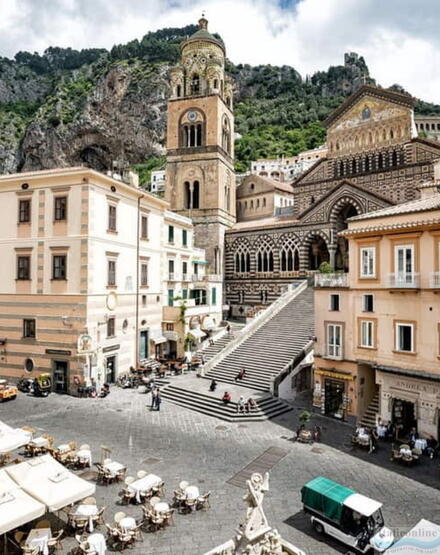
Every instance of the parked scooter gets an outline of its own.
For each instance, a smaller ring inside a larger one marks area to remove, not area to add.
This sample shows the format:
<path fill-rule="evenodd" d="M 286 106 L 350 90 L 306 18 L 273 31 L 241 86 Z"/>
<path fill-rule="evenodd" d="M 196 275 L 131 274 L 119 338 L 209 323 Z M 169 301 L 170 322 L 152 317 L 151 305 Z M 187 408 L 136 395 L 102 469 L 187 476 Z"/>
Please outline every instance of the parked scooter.
<path fill-rule="evenodd" d="M 20 392 L 27 393 L 31 392 L 31 391 L 33 387 L 33 378 L 28 378 L 23 376 L 18 380 L 17 384 L 17 388 Z"/>

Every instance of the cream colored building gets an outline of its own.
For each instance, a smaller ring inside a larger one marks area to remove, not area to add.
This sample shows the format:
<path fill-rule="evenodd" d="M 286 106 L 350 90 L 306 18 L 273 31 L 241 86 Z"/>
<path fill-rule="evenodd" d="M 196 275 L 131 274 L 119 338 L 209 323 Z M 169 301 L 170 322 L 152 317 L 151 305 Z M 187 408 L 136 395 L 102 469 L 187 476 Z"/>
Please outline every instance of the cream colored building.
<path fill-rule="evenodd" d="M 237 188 L 237 222 L 249 221 L 289 214 L 293 214 L 294 196 L 293 188 L 290 184 L 277 181 L 256 175 L 248 175 Z"/>
<path fill-rule="evenodd" d="M 421 187 L 421 199 L 351 218 L 347 230 L 342 234 L 349 240 L 350 270 L 349 274 L 320 274 L 316 276 L 315 305 L 316 334 L 314 403 L 325 414 L 339 418 L 349 416 L 362 417 L 370 404 L 377 396 L 379 407 L 377 417 L 401 426 L 403 437 L 415 425 L 421 435 L 439 437 L 440 379 L 440 197 L 440 163 L 435 166 L 436 180 Z"/>
<path fill-rule="evenodd" d="M 165 212 L 164 243 L 164 253 L 166 258 L 165 275 L 166 292 L 165 290 L 166 304 L 163 310 L 163 335 L 167 340 L 165 347 L 166 354 L 173 356 L 182 357 L 192 346 L 193 351 L 207 336 L 211 331 L 218 327 L 222 319 L 222 276 L 208 273 L 204 250 L 194 247 L 194 230 L 191 220 L 179 214 L 169 211 Z"/>
<path fill-rule="evenodd" d="M 99 382 L 114 381 L 119 374 L 138 362 L 162 353 L 167 347 L 162 325 L 163 309 L 169 287 L 168 264 L 169 256 L 167 239 L 173 215 L 167 211 L 168 203 L 139 189 L 135 175 L 130 174 L 125 181 L 84 168 L 77 167 L 4 176 L 0 178 L 0 252 L 3 268 L 0 278 L 0 375 L 16 379 L 23 375 L 32 376 L 45 372 L 52 373 L 55 391 L 76 393 L 76 382 L 94 378 Z M 189 245 L 181 249 L 187 252 L 188 260 L 193 261 L 192 246 L 193 231 L 190 220 L 180 217 L 177 227 L 186 228 Z M 204 251 L 197 250 L 197 260 L 204 262 Z"/>

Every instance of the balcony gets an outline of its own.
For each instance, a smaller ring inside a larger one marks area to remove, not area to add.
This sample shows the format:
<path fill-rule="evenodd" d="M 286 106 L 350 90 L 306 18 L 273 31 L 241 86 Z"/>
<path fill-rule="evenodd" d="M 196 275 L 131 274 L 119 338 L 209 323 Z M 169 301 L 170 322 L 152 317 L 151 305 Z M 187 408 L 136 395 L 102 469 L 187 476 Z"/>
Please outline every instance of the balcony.
<path fill-rule="evenodd" d="M 420 286 L 420 274 L 416 273 L 408 274 L 397 273 L 393 273 L 388 275 L 388 287 L 392 289 L 418 289 Z"/>
<path fill-rule="evenodd" d="M 188 282 L 190 281 L 190 277 L 189 275 L 185 273 L 185 274 L 182 275 L 182 281 L 184 282 Z"/>
<path fill-rule="evenodd" d="M 213 282 L 221 282 L 222 280 L 222 276 L 217 274 L 207 274 L 203 277 L 204 281 Z"/>
<path fill-rule="evenodd" d="M 440 272 L 432 272 L 430 276 L 430 288 L 435 289 L 440 289 Z"/>
<path fill-rule="evenodd" d="M 316 288 L 317 287 L 333 288 L 342 287 L 348 287 L 348 274 L 344 273 L 330 273 L 326 274 L 322 273 L 318 273 L 314 275 L 315 280 L 314 284 Z"/>
<path fill-rule="evenodd" d="M 168 280 L 169 281 L 176 281 L 176 274 L 174 273 L 169 273 Z"/>

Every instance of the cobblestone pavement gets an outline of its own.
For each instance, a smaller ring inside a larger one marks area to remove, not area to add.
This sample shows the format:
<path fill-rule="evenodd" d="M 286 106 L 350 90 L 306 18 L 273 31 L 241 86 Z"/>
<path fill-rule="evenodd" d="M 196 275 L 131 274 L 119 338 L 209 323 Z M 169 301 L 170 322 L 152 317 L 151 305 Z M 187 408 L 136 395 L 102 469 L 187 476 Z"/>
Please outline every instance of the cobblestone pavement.
<path fill-rule="evenodd" d="M 348 549 L 328 538 L 318 538 L 312 531 L 307 518 L 301 513 L 300 488 L 308 480 L 318 475 L 324 475 L 383 502 L 385 519 L 389 526 L 405 532 L 423 517 L 440 523 L 439 485 L 440 475 L 437 461 L 422 461 L 420 468 L 404 469 L 386 462 L 386 455 L 379 458 L 362 453 L 353 453 L 346 443 L 351 429 L 344 424 L 329 422 L 316 415 L 312 422 L 325 423 L 324 443 L 311 445 L 288 442 L 289 431 L 297 426 L 298 409 L 274 421 L 245 424 L 230 424 L 163 402 L 160 412 L 149 412 L 149 397 L 135 391 L 114 389 L 107 399 L 80 399 L 52 394 L 47 400 L 20 395 L 18 400 L 0 405 L 0 420 L 15 426 L 30 425 L 55 437 L 56 444 L 71 440 L 91 445 L 96 461 L 100 453 L 100 447 L 103 443 L 112 449 L 111 457 L 127 465 L 129 475 L 143 468 L 162 477 L 166 485 L 166 498 L 170 499 L 173 489 L 184 479 L 199 486 L 201 492 L 212 490 L 212 510 L 186 515 L 175 515 L 174 526 L 153 534 L 144 534 L 144 541 L 132 549 L 130 553 L 153 554 L 199 555 L 230 538 L 244 514 L 243 489 L 225 483 L 229 478 L 269 447 L 282 447 L 289 453 L 270 472 L 270 492 L 266 495 L 265 508 L 270 524 L 277 528 L 286 539 L 310 555 L 346 553 Z M 120 485 L 97 486 L 96 497 L 99 505 L 106 506 L 106 520 L 111 521 L 115 512 L 121 508 L 116 504 Z M 121 510 L 138 518 L 142 513 L 136 505 Z M 63 541 L 66 554 L 76 543 L 69 536 Z"/>

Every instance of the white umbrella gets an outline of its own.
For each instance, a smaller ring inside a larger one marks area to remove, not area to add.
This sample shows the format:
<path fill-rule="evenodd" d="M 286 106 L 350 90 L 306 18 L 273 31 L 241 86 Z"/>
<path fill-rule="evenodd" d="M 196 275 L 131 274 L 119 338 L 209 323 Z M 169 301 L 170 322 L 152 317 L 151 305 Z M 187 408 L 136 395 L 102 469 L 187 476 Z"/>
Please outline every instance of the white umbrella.
<path fill-rule="evenodd" d="M 31 496 L 20 488 L 8 475 L 3 468 L 0 472 L 0 535 L 4 534 L 45 514 L 46 510 L 45 505 L 36 500 Z"/>
<path fill-rule="evenodd" d="M 31 440 L 32 436 L 30 432 L 23 430 L 19 428 L 15 429 L 0 421 L 0 454 L 15 450 L 27 444 Z"/>
<path fill-rule="evenodd" d="M 56 461 L 49 455 L 43 455 L 43 456 L 31 459 L 22 463 L 8 467 L 5 470 L 24 490 L 38 500 L 45 504 L 49 511 L 56 511 L 64 507 L 91 495 L 95 493 L 96 487 L 92 484 L 70 472 L 63 466 Z"/>

